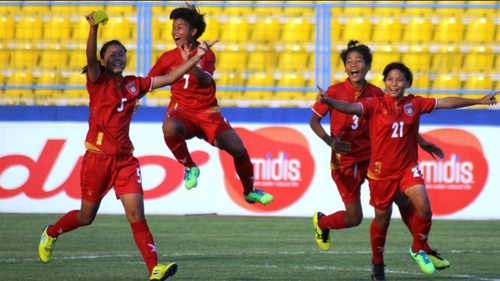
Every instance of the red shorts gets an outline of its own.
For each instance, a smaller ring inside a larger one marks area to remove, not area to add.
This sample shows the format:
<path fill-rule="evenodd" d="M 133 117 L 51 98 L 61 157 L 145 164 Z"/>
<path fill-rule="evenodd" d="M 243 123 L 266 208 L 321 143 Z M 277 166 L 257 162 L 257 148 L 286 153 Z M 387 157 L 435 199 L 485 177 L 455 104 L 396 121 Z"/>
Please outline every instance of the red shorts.
<path fill-rule="evenodd" d="M 83 158 L 81 169 L 81 185 L 82 199 L 95 203 L 100 202 L 104 196 L 108 193 L 110 189 L 114 187 L 116 198 L 118 199 L 120 195 L 127 194 L 143 194 L 141 173 L 140 169 L 139 162 L 133 155 L 129 155 L 117 156 L 99 153 L 91 152 L 87 150 Z"/>
<path fill-rule="evenodd" d="M 337 169 L 332 169 L 331 174 L 332 178 L 336 185 L 343 202 L 347 204 L 358 202 L 360 199 L 361 190 L 361 185 L 363 184 L 367 174 L 367 170 L 369 165 L 369 160 L 366 160 L 345 168 Z"/>
<path fill-rule="evenodd" d="M 174 118 L 181 121 L 187 129 L 186 139 L 190 139 L 194 137 L 197 137 L 205 140 L 209 143 L 213 145 L 214 139 L 220 134 L 228 130 L 232 130 L 233 129 L 227 120 L 222 116 L 220 112 L 205 112 L 207 111 L 200 112 L 186 111 L 181 109 L 177 109 L 169 112 L 168 113 L 165 118 Z"/>
<path fill-rule="evenodd" d="M 408 188 L 419 184 L 423 185 L 425 184 L 423 179 L 422 174 L 418 167 L 414 167 L 407 170 L 403 173 L 401 179 L 391 180 L 375 180 L 369 178 L 370 198 L 370 204 L 376 209 L 383 210 L 389 208 L 394 201 L 395 196 L 398 189 L 402 194 Z"/>

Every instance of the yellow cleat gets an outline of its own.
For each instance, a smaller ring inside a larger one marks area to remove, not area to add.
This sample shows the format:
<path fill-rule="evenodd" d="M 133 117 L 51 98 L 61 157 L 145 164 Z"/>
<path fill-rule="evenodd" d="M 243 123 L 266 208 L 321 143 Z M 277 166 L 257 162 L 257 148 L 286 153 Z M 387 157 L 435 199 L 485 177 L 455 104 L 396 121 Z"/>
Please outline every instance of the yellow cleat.
<path fill-rule="evenodd" d="M 315 238 L 317 243 L 321 250 L 327 251 L 330 250 L 330 239 L 329 235 L 330 229 L 324 230 L 319 227 L 319 220 L 324 214 L 320 212 L 318 212 L 313 215 L 313 224 L 315 231 Z"/>
<path fill-rule="evenodd" d="M 154 267 L 150 277 L 150 281 L 163 281 L 172 276 L 177 272 L 178 265 L 177 264 L 172 262 L 166 265 L 159 264 Z"/>
<path fill-rule="evenodd" d="M 419 266 L 422 271 L 427 274 L 431 274 L 435 272 L 435 268 L 433 264 L 426 253 L 422 250 L 416 253 L 413 253 L 411 248 L 410 246 L 409 253 L 409 254 L 412 258 Z"/>
<path fill-rule="evenodd" d="M 39 250 L 39 257 L 42 262 L 47 263 L 50 261 L 53 249 L 54 246 L 57 240 L 57 238 L 50 237 L 47 233 L 47 229 L 51 226 L 49 225 L 48 225 L 44 227 L 39 245 L 38 252 Z"/>
<path fill-rule="evenodd" d="M 431 250 L 427 255 L 429 259 L 437 270 L 442 270 L 447 268 L 450 266 L 450 262 L 443 258 L 437 251 L 438 250 Z"/>

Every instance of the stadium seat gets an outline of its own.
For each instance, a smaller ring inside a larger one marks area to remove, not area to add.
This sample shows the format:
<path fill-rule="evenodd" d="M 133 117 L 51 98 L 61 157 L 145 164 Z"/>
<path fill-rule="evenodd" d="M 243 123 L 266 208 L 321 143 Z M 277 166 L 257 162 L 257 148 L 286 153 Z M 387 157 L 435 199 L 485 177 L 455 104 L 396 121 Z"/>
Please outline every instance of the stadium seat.
<path fill-rule="evenodd" d="M 479 45 L 481 46 L 473 46 L 469 51 L 465 53 L 464 58 L 464 62 L 462 70 L 466 72 L 484 72 L 488 73 L 493 70 L 495 57 L 492 47 Z"/>
<path fill-rule="evenodd" d="M 270 45 L 257 45 L 255 49 L 249 50 L 249 54 L 248 58 L 247 67 L 248 71 L 253 72 L 264 72 L 269 71 L 275 69 L 276 65 L 277 57 L 278 55 L 274 47 Z"/>
<path fill-rule="evenodd" d="M 47 42 L 51 43 L 62 42 L 66 42 L 70 38 L 71 30 L 70 21 L 68 17 L 60 16 L 56 16 L 50 18 L 44 25 L 43 35 L 43 39 Z"/>
<path fill-rule="evenodd" d="M 0 15 L 5 16 L 10 15 L 8 16 L 19 15 L 21 14 L 21 5 L 0 5 Z"/>
<path fill-rule="evenodd" d="M 66 16 L 66 17 L 73 14 L 76 8 L 76 6 L 74 5 L 53 5 L 56 3 L 53 3 L 50 7 L 50 14 L 54 16 Z M 81 15 L 82 17 L 85 15 Z"/>
<path fill-rule="evenodd" d="M 273 17 L 260 17 L 251 29 L 250 42 L 256 44 L 266 44 L 275 41 L 277 34 L 280 34 L 280 30 L 281 24 L 280 26 L 279 20 Z"/>
<path fill-rule="evenodd" d="M 482 43 L 490 43 L 494 41 L 495 24 L 492 19 L 484 18 L 475 18 L 470 21 L 466 26 L 465 35 L 465 42 L 473 44 Z"/>
<path fill-rule="evenodd" d="M 306 87 L 306 81 L 303 75 L 299 73 L 289 73 L 291 72 L 283 74 L 279 79 L 278 78 L 276 91 L 273 95 L 274 100 L 275 99 L 287 101 L 289 102 L 286 106 L 293 106 L 298 104 L 292 102 L 295 100 L 300 100 L 305 93 L 304 91 L 294 91 L 286 89 L 279 89 L 282 88 L 302 88 Z"/>
<path fill-rule="evenodd" d="M 263 17 L 267 17 L 279 14 L 281 14 L 283 7 L 280 5 L 284 2 L 282 1 L 265 1 L 266 6 L 262 5 L 255 5 L 252 11 L 252 15 L 253 15 L 259 18 Z M 271 5 L 273 4 L 277 5 L 275 6 Z"/>
<path fill-rule="evenodd" d="M 217 92 L 217 96 L 218 100 L 224 102 L 224 100 L 228 100 L 237 99 L 241 98 L 242 94 L 242 90 L 221 90 L 220 87 L 244 87 L 244 80 L 242 74 L 239 72 L 235 72 L 233 73 L 222 73 L 218 79 L 216 79 L 217 87 L 218 87 Z"/>
<path fill-rule="evenodd" d="M 304 18 L 288 18 L 283 25 L 282 32 L 279 42 L 285 44 L 298 43 L 303 44 L 312 43 L 312 37 L 311 35 L 312 31 L 312 27 L 311 23 L 308 19 Z"/>
<path fill-rule="evenodd" d="M 400 20 L 396 18 L 381 18 L 374 26 L 373 33 L 371 41 L 375 43 L 388 43 L 388 42 L 392 43 L 397 42 L 398 44 L 401 40 L 402 32 L 402 24 Z"/>
<path fill-rule="evenodd" d="M 9 68 L 10 63 L 10 59 L 11 55 L 10 51 L 7 45 L 6 44 L 0 43 L 0 65 L 1 65 L 5 68 Z"/>
<path fill-rule="evenodd" d="M 15 39 L 21 42 L 29 42 L 38 41 L 42 39 L 43 31 L 43 25 L 41 17 L 35 16 L 27 16 L 22 18 L 16 23 L 15 30 Z"/>
<path fill-rule="evenodd" d="M 225 5 L 223 7 L 222 12 L 218 15 L 226 15 L 229 17 L 240 17 L 245 16 L 251 14 L 253 9 L 251 5 L 253 1 L 224 1 Z"/>
<path fill-rule="evenodd" d="M 406 3 L 402 16 L 405 17 L 427 17 L 432 14 L 434 10 L 433 5 L 435 1 L 422 1 L 416 0 L 414 1 L 406 1 Z"/>
<path fill-rule="evenodd" d="M 108 2 L 105 8 L 106 13 L 110 16 L 136 16 L 136 8 L 134 4 L 132 3 L 129 4 L 123 3 L 117 5 L 113 5 L 109 3 L 109 2 L 113 2 L 112 1 L 108 1 Z"/>
<path fill-rule="evenodd" d="M 497 10 L 493 8 L 483 6 L 486 5 L 494 5 L 498 4 L 498 1 L 490 1 L 492 0 L 487 1 L 471 0 L 472 1 L 467 1 L 468 6 L 466 8 L 466 14 L 471 17 L 473 18 L 478 17 L 482 17 L 493 18 L 497 12 Z"/>
<path fill-rule="evenodd" d="M 433 41 L 437 43 L 461 43 L 463 39 L 464 31 L 464 25 L 461 19 L 452 17 L 450 18 L 441 18 L 438 23 L 435 31 Z"/>
<path fill-rule="evenodd" d="M 446 0 L 448 1 L 436 1 L 435 15 L 438 17 L 456 17 L 460 18 L 464 17 L 465 13 L 465 5 L 467 1 L 452 1 Z"/>
<path fill-rule="evenodd" d="M 370 42 L 372 31 L 372 26 L 370 20 L 367 18 L 357 17 L 355 18 L 349 18 L 344 25 L 342 37 L 342 41 L 347 43 L 351 40 L 357 40 L 364 44 L 370 44 Z"/>
<path fill-rule="evenodd" d="M 384 78 L 382 74 L 376 74 L 370 79 L 368 79 L 368 83 L 369 82 L 374 85 L 382 89 L 385 89 L 385 84 L 383 80 L 383 78 Z"/>
<path fill-rule="evenodd" d="M 0 42 L 5 42 L 10 41 L 14 38 L 15 32 L 15 21 L 13 17 L 11 16 L 4 15 L 0 16 Z"/>
<path fill-rule="evenodd" d="M 28 43 L 24 44 L 18 44 L 15 49 L 11 49 L 11 53 L 10 68 L 17 70 L 32 70 L 38 63 L 40 55 L 38 48 L 35 44 Z"/>
<path fill-rule="evenodd" d="M 429 76 L 425 74 L 419 75 L 418 73 L 416 76 L 414 72 L 413 82 L 410 89 L 413 94 L 426 97 L 430 96 L 429 95 L 429 90 L 431 85 L 430 81 Z"/>
<path fill-rule="evenodd" d="M 433 26 L 430 19 L 422 17 L 413 17 L 403 26 L 403 30 L 402 43 L 413 43 L 426 44 L 432 40 L 433 32 Z"/>
<path fill-rule="evenodd" d="M 463 54 L 460 49 L 457 45 L 450 45 L 446 46 L 441 46 L 436 52 L 432 54 L 433 58 L 431 64 L 431 71 L 440 73 L 451 72 L 456 73 L 460 71 L 462 66 L 463 58 Z"/>
<path fill-rule="evenodd" d="M 249 38 L 249 24 L 247 18 L 243 17 L 234 17 L 229 19 L 226 23 L 223 24 L 221 31 L 221 42 L 224 42 L 224 44 L 242 43 L 247 43 Z"/>
<path fill-rule="evenodd" d="M 110 19 L 106 25 L 106 26 L 100 29 L 101 31 L 99 39 L 105 41 L 109 41 L 114 39 L 118 40 L 124 44 L 136 44 L 136 38 L 133 38 L 132 25 L 131 21 L 126 17 L 115 17 Z"/>
<path fill-rule="evenodd" d="M 82 3 L 74 7 L 77 12 L 77 14 L 82 16 L 83 17 L 88 14 L 94 11 L 101 10 L 105 10 L 105 5 L 103 4 L 94 4 L 96 3 L 89 5 L 85 5 L 84 2 L 80 2 Z"/>
<path fill-rule="evenodd" d="M 87 65 L 87 61 L 86 52 L 84 48 L 78 48 L 70 50 L 69 49 L 68 70 L 73 71 L 79 72 L 81 71 L 83 67 Z"/>
<path fill-rule="evenodd" d="M 423 45 L 412 45 L 404 52 L 402 52 L 402 56 L 401 58 L 402 62 L 406 64 L 410 68 L 414 74 L 424 72 L 429 72 L 431 65 L 431 55 L 428 47 Z"/>
<path fill-rule="evenodd" d="M 355 17 L 367 17 L 372 14 L 373 7 L 372 9 L 372 7 L 373 1 L 344 1 L 344 8 L 342 12 L 342 15 L 348 18 Z"/>
<path fill-rule="evenodd" d="M 217 18 L 209 17 L 206 20 L 207 25 L 204 33 L 201 38 L 201 40 L 205 40 L 210 41 L 221 38 L 221 29 L 220 22 Z M 226 43 L 230 43 L 228 42 L 223 42 Z"/>
<path fill-rule="evenodd" d="M 51 44 L 46 46 L 45 46 L 44 50 L 40 52 L 40 60 L 36 68 L 37 69 L 45 71 L 59 71 L 68 70 L 68 65 L 69 53 L 67 49 L 66 45 L 60 44 Z"/>
<path fill-rule="evenodd" d="M 34 77 L 32 71 L 14 71 L 11 75 L 7 77 L 7 84 L 9 87 L 24 86 L 30 88 L 14 88 L 6 89 L 4 93 L 5 97 L 9 100 L 7 104 L 11 104 L 34 105 L 34 93 L 31 87 L 34 83 Z"/>
<path fill-rule="evenodd" d="M 60 96 L 63 90 L 61 89 L 34 88 L 35 104 L 38 105 L 55 105 L 56 101 L 54 100 L 54 96 Z M 37 79 L 36 85 L 42 87 L 62 85 L 62 76 L 60 72 L 52 71 L 43 71 Z"/>
<path fill-rule="evenodd" d="M 79 72 L 71 72 L 66 82 L 66 86 L 62 92 L 62 96 L 58 97 L 65 100 L 67 105 L 88 105 L 88 95 L 87 91 L 85 87 L 86 83 L 86 75 Z"/>
<path fill-rule="evenodd" d="M 373 59 L 371 71 L 375 72 L 376 73 L 382 73 L 386 65 L 392 62 L 400 61 L 401 59 L 401 55 L 397 46 L 393 45 L 388 45 L 384 46 L 378 47 L 372 51 L 373 53 Z"/>
<path fill-rule="evenodd" d="M 337 18 L 333 17 L 330 20 L 330 36 L 331 42 L 333 45 L 338 44 L 341 40 L 341 34 L 343 27 L 341 23 Z"/>
<path fill-rule="evenodd" d="M 466 91 L 463 96 L 467 98 L 480 98 L 487 94 L 489 94 L 495 91 L 494 85 L 492 77 L 488 75 L 479 74 L 477 75 L 469 75 L 466 80 L 463 87 Z M 472 108 L 487 108 L 489 105 L 475 105 L 477 106 L 472 106 Z"/>
<path fill-rule="evenodd" d="M 386 17 L 400 17 L 403 13 L 403 8 L 404 4 L 393 1 L 376 1 L 377 5 L 374 7 L 372 12 L 372 16 L 377 17 L 385 18 Z"/>
<path fill-rule="evenodd" d="M 151 23 L 151 28 L 152 26 L 151 33 L 151 37 L 153 41 L 153 45 L 154 44 L 162 43 L 161 36 L 162 32 L 168 33 L 167 32 L 169 31 L 165 31 L 163 30 L 164 26 L 163 27 L 164 23 L 161 21 L 160 21 L 159 17 L 153 15 Z"/>
<path fill-rule="evenodd" d="M 304 46 L 296 44 L 297 45 L 292 45 L 286 46 L 284 50 L 278 53 L 278 60 L 277 64 L 276 71 L 281 72 L 299 71 L 300 72 L 308 71 L 312 71 L 311 63 L 310 65 L 309 60 L 310 55 Z"/>
<path fill-rule="evenodd" d="M 265 99 L 267 100 L 271 99 L 274 85 L 275 83 L 274 78 L 272 73 L 262 72 L 254 73 L 250 75 L 246 83 L 246 87 L 243 93 L 242 99 L 256 100 L 261 100 Z M 249 87 L 267 87 L 270 89 L 249 89 Z"/>
<path fill-rule="evenodd" d="M 89 32 L 89 24 L 85 18 L 86 17 L 79 17 L 76 21 L 72 22 L 71 23 L 71 36 L 69 40 L 69 41 L 73 43 L 77 43 L 86 44 Z M 100 27 L 99 32 L 103 31 Z"/>
<path fill-rule="evenodd" d="M 284 1 L 283 14 L 284 16 L 293 18 L 308 17 L 314 17 L 315 13 L 315 8 L 311 5 L 311 1 Z"/>
<path fill-rule="evenodd" d="M 444 73 L 436 75 L 438 76 L 431 82 L 430 97 L 441 98 L 452 96 L 461 96 L 458 92 L 461 88 L 461 81 L 459 75 Z"/>
<path fill-rule="evenodd" d="M 31 5 L 27 4 L 25 5 L 21 5 L 20 13 L 24 15 L 34 16 L 38 16 L 45 15 L 49 14 L 50 10 L 50 6 L 48 5 Z"/>
<path fill-rule="evenodd" d="M 241 72 L 245 70 L 247 64 L 248 52 L 240 45 L 233 44 L 235 45 L 228 45 L 222 50 L 218 54 L 216 62 L 216 67 L 218 71 L 223 72 Z"/>

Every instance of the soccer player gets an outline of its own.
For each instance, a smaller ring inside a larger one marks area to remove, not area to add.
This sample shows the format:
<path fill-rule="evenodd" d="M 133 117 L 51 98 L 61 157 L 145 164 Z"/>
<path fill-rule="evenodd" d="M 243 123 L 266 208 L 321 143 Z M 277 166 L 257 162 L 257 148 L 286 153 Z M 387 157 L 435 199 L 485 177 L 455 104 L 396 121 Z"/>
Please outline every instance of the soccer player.
<path fill-rule="evenodd" d="M 432 274 L 436 269 L 425 250 L 425 245 L 428 239 L 432 222 L 432 213 L 422 174 L 418 166 L 418 160 L 417 141 L 421 114 L 431 113 L 437 109 L 450 109 L 482 104 L 492 105 L 497 103 L 495 96 L 500 92 L 489 94 L 479 99 L 472 99 L 457 97 L 450 97 L 439 99 L 422 97 L 411 94 L 405 96 L 405 90 L 411 86 L 413 78 L 412 72 L 407 66 L 399 62 L 387 64 L 383 72 L 383 80 L 385 84 L 386 92 L 382 97 L 360 100 L 355 103 L 344 102 L 331 97 L 319 87 L 317 101 L 325 104 L 340 112 L 365 118 L 368 122 L 370 133 L 371 155 L 368 171 L 368 177 L 370 192 L 370 204 L 375 208 L 375 217 L 371 225 L 370 232 L 372 248 L 372 258 L 374 263 L 383 264 L 383 250 L 392 211 L 392 204 L 397 193 L 400 192 L 409 198 L 415 208 L 415 212 L 411 219 L 413 241 L 408 253 L 417 263 L 422 271 L 427 274 Z"/>
<path fill-rule="evenodd" d="M 122 76 L 126 63 L 126 48 L 116 39 L 104 44 L 100 51 L 100 61 L 97 57 L 97 36 L 99 23 L 94 22 L 95 11 L 85 16 L 90 26 L 86 49 L 87 63 L 83 70 L 87 78 L 86 84 L 89 95 L 89 127 L 85 142 L 86 151 L 82 162 L 81 175 L 81 190 L 82 194 L 80 210 L 72 210 L 61 217 L 55 224 L 44 227 L 39 245 L 39 256 L 42 262 L 46 263 L 50 261 L 52 252 L 59 235 L 90 224 L 94 221 L 102 199 L 113 187 L 117 198 L 121 200 L 137 246 L 142 255 L 150 275 L 150 280 L 163 280 L 175 274 L 178 266 L 174 263 L 159 264 L 155 245 L 145 217 L 141 172 L 138 160 L 133 155 L 134 148 L 129 136 L 131 119 L 136 107 L 136 102 L 151 90 L 173 83 L 188 71 L 207 54 L 210 48 L 215 42 L 199 44 L 196 52 L 188 59 L 190 51 L 186 45 L 179 45 L 179 50 L 186 61 L 167 75 L 154 77 Z"/>
<path fill-rule="evenodd" d="M 331 175 L 334 182 L 344 203 L 345 210 L 340 210 L 329 215 L 318 212 L 313 215 L 313 223 L 315 230 L 315 237 L 319 247 L 323 250 L 330 250 L 330 229 L 344 229 L 357 226 L 362 222 L 363 214 L 360 199 L 361 186 L 365 181 L 371 152 L 370 147 L 369 130 L 367 121 L 363 118 L 353 115 L 341 113 L 320 102 L 316 102 L 312 108 L 313 113 L 310 122 L 310 126 L 317 136 L 321 138 L 327 145 L 331 146 Z M 346 102 L 354 102 L 367 98 L 383 96 L 383 90 L 366 81 L 366 76 L 371 67 L 373 57 L 369 47 L 352 39 L 345 49 L 341 51 L 340 56 L 344 64 L 347 80 L 331 85 L 326 91 L 329 96 Z M 398 206 L 402 219 L 411 231 L 410 219 L 413 215 L 414 211 L 413 205 L 406 197 L 399 194 L 395 201 Z M 443 151 L 432 143 L 426 141 L 418 134 L 418 140 L 420 147 L 433 156 L 444 157 Z M 437 252 L 426 245 L 426 251 L 437 268 L 442 269 L 449 267 L 449 262 L 441 257 Z M 383 264 L 374 264 L 373 271 L 373 279 L 384 275 Z M 321 124 L 321 119 L 330 113 L 330 134 L 327 133 Z"/>
<path fill-rule="evenodd" d="M 244 189 L 243 196 L 248 203 L 259 203 L 265 205 L 269 203 L 274 199 L 272 195 L 254 188 L 254 168 L 247 151 L 241 139 L 226 119 L 222 116 L 216 96 L 216 86 L 213 76 L 215 68 L 215 54 L 210 50 L 205 57 L 182 78 L 171 85 L 171 98 L 162 127 L 164 136 L 164 141 L 178 162 L 185 166 L 185 188 L 189 190 L 197 186 L 200 169 L 192 159 L 187 146 L 186 140 L 196 137 L 203 139 L 212 145 L 230 154 L 233 158 L 235 169 Z M 197 40 L 204 33 L 206 26 L 204 15 L 200 13 L 196 5 L 185 4 L 188 6 L 174 9 L 170 14 L 170 18 L 173 22 L 172 36 L 177 46 L 184 44 L 190 45 L 193 51 L 200 44 Z M 163 53 L 147 75 L 154 76 L 169 73 L 174 68 L 181 64 L 182 60 L 178 48 Z"/>

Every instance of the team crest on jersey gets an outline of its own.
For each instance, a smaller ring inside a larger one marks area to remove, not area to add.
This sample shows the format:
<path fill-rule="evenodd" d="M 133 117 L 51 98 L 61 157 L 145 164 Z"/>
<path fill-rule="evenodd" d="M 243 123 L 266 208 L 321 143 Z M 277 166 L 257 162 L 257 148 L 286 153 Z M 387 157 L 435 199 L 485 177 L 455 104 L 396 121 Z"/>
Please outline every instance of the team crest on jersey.
<path fill-rule="evenodd" d="M 137 88 L 135 82 L 131 82 L 131 83 L 126 84 L 126 88 L 129 93 L 133 95 L 136 95 L 137 93 Z"/>
<path fill-rule="evenodd" d="M 414 114 L 413 104 L 406 104 L 402 107 L 404 108 L 404 113 L 405 111 L 406 115 L 411 116 Z"/>

